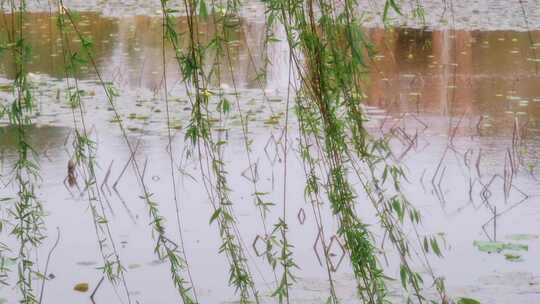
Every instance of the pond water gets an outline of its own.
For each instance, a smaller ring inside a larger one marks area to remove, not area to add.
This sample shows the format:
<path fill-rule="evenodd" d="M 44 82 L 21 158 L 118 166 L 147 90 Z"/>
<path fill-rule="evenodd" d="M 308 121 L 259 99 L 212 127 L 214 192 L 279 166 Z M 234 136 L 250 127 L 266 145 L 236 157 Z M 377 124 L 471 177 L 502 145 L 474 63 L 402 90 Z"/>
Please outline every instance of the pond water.
<path fill-rule="evenodd" d="M 444 258 L 433 260 L 434 271 L 444 276 L 451 295 L 477 298 L 483 303 L 538 303 L 540 299 L 540 182 L 537 178 L 540 158 L 540 118 L 539 53 L 540 31 L 486 30 L 423 30 L 411 28 L 382 29 L 370 28 L 365 31 L 379 50 L 372 63 L 371 72 L 363 84 L 368 97 L 364 108 L 370 119 L 369 130 L 374 134 L 391 133 L 394 156 L 406 167 L 405 193 L 423 213 L 423 231 L 444 235 Z M 304 202 L 304 174 L 297 152 L 297 127 L 292 117 L 289 127 L 289 152 L 286 156 L 282 146 L 289 72 L 288 47 L 284 40 L 264 46 L 264 19 L 250 16 L 239 20 L 242 26 L 230 48 L 230 63 L 235 75 L 224 73 L 221 90 L 239 100 L 243 113 L 249 113 L 249 135 L 257 168 L 260 191 L 268 192 L 277 205 L 266 221 L 271 226 L 281 214 L 280 206 L 283 200 L 284 161 L 287 157 L 287 214 L 295 259 L 301 270 L 292 291 L 293 303 L 321 303 L 329 295 L 326 275 L 317 258 L 317 230 L 310 206 Z M 40 163 L 42 180 L 37 193 L 48 214 L 46 221 L 49 236 L 38 253 L 41 268 L 59 230 L 61 239 L 51 258 L 49 272 L 55 275 L 46 285 L 44 303 L 91 303 L 89 294 L 72 290 L 76 283 L 87 282 L 93 290 L 101 278 L 99 249 L 87 199 L 74 187 L 66 187 L 67 164 L 73 153 L 73 115 L 62 91 L 66 89 L 58 31 L 48 11 L 36 12 L 27 19 L 28 38 L 34 54 L 29 67 L 39 105 L 29 137 Z M 81 12 L 79 23 L 81 30 L 93 38 L 96 61 L 106 80 L 114 83 L 120 94 L 116 102 L 132 144 L 137 147 L 135 158 L 145 169 L 145 179 L 168 222 L 168 231 L 178 239 L 167 147 L 167 125 L 162 90 L 160 18 L 147 15 L 113 17 L 99 12 Z M 127 271 L 127 281 L 133 301 L 141 303 L 176 303 L 178 296 L 170 280 L 168 266 L 157 261 L 146 208 L 140 197 L 138 180 L 127 163 L 131 156 L 93 71 L 82 70 L 80 86 L 86 92 L 83 101 L 97 146 L 98 180 L 106 201 L 114 238 Z M 220 241 L 216 226 L 208 224 L 212 211 L 202 184 L 197 159 L 185 157 L 184 127 L 190 114 L 189 102 L 171 53 L 166 66 L 175 134 L 172 143 L 186 252 L 201 303 L 234 303 L 234 291 L 227 286 L 228 270 L 225 258 L 217 253 Z M 225 157 L 238 224 L 258 286 L 265 296 L 276 284 L 271 270 L 251 243 L 265 231 L 251 198 L 251 183 L 245 172 L 249 169 L 238 115 L 231 114 L 222 130 L 229 142 Z M 12 195 L 16 188 L 8 181 L 15 154 L 13 130 L 3 124 L 0 130 L 1 194 Z M 343 303 L 357 303 L 354 280 L 346 261 L 337 268 L 336 286 Z M 472 243 L 491 240 L 528 245 L 527 250 L 511 252 L 515 259 L 502 253 L 486 253 Z M 14 75 L 9 55 L 0 60 L 0 103 L 10 101 L 9 89 Z M 114 303 L 122 301 L 107 281 L 96 292 L 95 303 Z M 373 226 L 373 233 L 380 237 L 382 233 L 370 207 L 358 206 L 364 220 Z M 16 290 L 0 286 L 0 302 L 15 303 Z M 331 237 L 338 225 L 324 205 L 326 234 Z M 393 263 L 385 264 L 390 274 L 399 279 L 399 272 Z M 268 57 L 265 80 L 255 78 Z M 397 287 L 391 284 L 396 304 L 402 300 Z M 178 27 L 186 27 L 185 18 L 179 17 Z M 203 36 L 212 37 L 211 23 Z M 339 248 L 333 247 L 338 264 Z M 254 4 L 253 13 L 261 10 Z"/>

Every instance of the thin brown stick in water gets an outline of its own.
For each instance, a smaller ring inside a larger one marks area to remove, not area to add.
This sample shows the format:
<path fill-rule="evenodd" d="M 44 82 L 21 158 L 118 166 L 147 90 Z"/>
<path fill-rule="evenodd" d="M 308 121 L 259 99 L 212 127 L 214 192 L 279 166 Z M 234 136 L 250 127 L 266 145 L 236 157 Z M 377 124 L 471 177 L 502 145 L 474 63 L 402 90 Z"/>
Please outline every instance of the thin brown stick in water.
<path fill-rule="evenodd" d="M 478 178 L 481 178 L 482 177 L 480 169 L 480 165 L 482 153 L 482 149 L 479 149 L 478 155 L 475 166 L 477 171 Z"/>
<path fill-rule="evenodd" d="M 472 149 L 473 148 L 469 148 L 463 155 L 464 163 L 466 167 L 470 170 L 471 168 L 470 160 L 469 157 L 474 153 Z"/>
<path fill-rule="evenodd" d="M 469 202 L 472 203 L 474 202 L 473 195 L 472 196 L 473 190 L 473 189 L 475 181 L 472 180 L 472 176 L 470 176 L 469 179 L 469 189 L 468 193 L 469 197 Z"/>
<path fill-rule="evenodd" d="M 117 189 L 113 189 L 113 193 L 114 192 L 121 203 L 126 211 L 132 222 L 136 224 L 137 223 L 136 218 L 131 210 L 128 206 L 126 202 L 120 194 L 118 190 Z"/>
<path fill-rule="evenodd" d="M 49 266 L 50 260 L 54 251 L 59 243 L 60 239 L 60 231 L 58 227 L 57 228 L 57 237 L 55 242 L 49 251 L 47 258 L 43 275 L 42 280 L 40 295 L 38 303 L 42 304 L 43 294 L 44 294 L 45 282 L 47 279 L 47 274 Z"/>
<path fill-rule="evenodd" d="M 463 120 L 463 119 L 467 113 L 467 111 L 465 111 L 461 116 L 458 121 L 455 127 L 452 131 L 450 135 L 449 145 L 453 147 L 454 145 L 453 141 L 456 136 L 458 128 L 459 128 Z"/>
<path fill-rule="evenodd" d="M 66 176 L 63 181 L 63 184 L 67 191 L 69 192 L 72 197 L 74 197 L 74 195 L 72 191 L 71 191 L 69 186 L 68 185 L 67 180 L 68 182 L 68 176 Z"/>
<path fill-rule="evenodd" d="M 102 193 L 105 193 L 103 189 L 105 185 L 109 193 L 109 195 L 112 195 L 111 191 L 108 185 L 108 180 L 110 176 L 112 167 L 114 162 L 114 160 L 112 160 L 108 168 L 107 172 L 103 181 L 100 187 Z"/>
<path fill-rule="evenodd" d="M 66 146 L 71 135 L 71 130 L 69 130 L 69 131 L 64 141 L 63 147 L 64 146 Z"/>
<path fill-rule="evenodd" d="M 397 159 L 398 163 L 399 161 L 400 163 L 407 154 L 413 147 L 415 144 L 416 139 L 417 141 L 417 134 L 414 139 L 413 137 L 413 140 L 407 148 L 403 150 L 403 151 L 399 156 Z"/>
<path fill-rule="evenodd" d="M 481 124 L 484 118 L 485 117 L 481 116 L 480 117 L 476 125 L 477 135 L 478 136 L 480 137 L 481 135 Z"/>
<path fill-rule="evenodd" d="M 412 119 L 414 119 L 423 126 L 423 130 L 422 131 L 426 130 L 427 128 L 428 130 L 428 125 L 417 116 L 413 114 L 408 115 L 414 118 Z"/>
<path fill-rule="evenodd" d="M 67 167 L 67 180 L 70 187 L 77 185 L 76 172 L 76 164 L 74 160 L 72 159 L 71 158 L 68 162 Z"/>
<path fill-rule="evenodd" d="M 116 180 L 113 185 L 113 189 L 117 189 L 116 188 L 120 180 L 127 169 L 132 160 L 134 160 L 135 154 L 136 153 L 138 149 L 140 144 L 140 140 L 138 140 L 136 145 L 128 160 L 124 166 L 120 174 Z"/>
<path fill-rule="evenodd" d="M 50 145 L 50 143 L 49 144 L 48 142 L 43 150 L 42 154 L 46 157 L 49 162 L 52 162 L 53 161 L 51 157 L 48 154 L 49 149 Z"/>
<path fill-rule="evenodd" d="M 148 162 L 148 157 L 146 157 L 145 162 L 143 167 L 142 176 L 142 180 L 144 181 L 146 175 L 146 171 Z"/>
<path fill-rule="evenodd" d="M 494 227 L 493 225 L 494 232 L 493 230 L 494 240 L 496 243 L 497 239 L 497 208 L 498 207 L 494 206 L 493 213 L 493 219 Z"/>
<path fill-rule="evenodd" d="M 420 182 L 424 191 L 425 193 L 426 191 L 426 189 L 424 183 L 424 177 L 427 170 L 428 169 L 424 169 L 420 178 Z"/>
<path fill-rule="evenodd" d="M 98 283 L 90 296 L 90 298 L 92 303 L 95 304 L 94 296 L 104 280 L 104 276 L 103 275 Z"/>
<path fill-rule="evenodd" d="M 538 76 L 538 69 L 539 71 L 537 56 L 534 39 L 533 38 L 530 27 L 529 20 L 527 16 L 526 10 L 524 5 L 523 0 L 519 0 L 519 2 L 527 30 L 527 34 L 529 39 L 530 44 L 530 48 L 531 48 L 533 52 L 533 56 L 535 64 L 535 72 Z"/>

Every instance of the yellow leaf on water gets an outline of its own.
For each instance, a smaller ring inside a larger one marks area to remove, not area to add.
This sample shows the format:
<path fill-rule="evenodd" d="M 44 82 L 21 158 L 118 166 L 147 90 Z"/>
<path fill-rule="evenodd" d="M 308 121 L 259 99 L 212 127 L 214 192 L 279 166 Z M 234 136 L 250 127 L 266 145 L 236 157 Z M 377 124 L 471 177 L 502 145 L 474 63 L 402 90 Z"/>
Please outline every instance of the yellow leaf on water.
<path fill-rule="evenodd" d="M 89 288 L 89 284 L 87 283 L 79 283 L 74 286 L 74 290 L 80 292 L 87 292 Z"/>

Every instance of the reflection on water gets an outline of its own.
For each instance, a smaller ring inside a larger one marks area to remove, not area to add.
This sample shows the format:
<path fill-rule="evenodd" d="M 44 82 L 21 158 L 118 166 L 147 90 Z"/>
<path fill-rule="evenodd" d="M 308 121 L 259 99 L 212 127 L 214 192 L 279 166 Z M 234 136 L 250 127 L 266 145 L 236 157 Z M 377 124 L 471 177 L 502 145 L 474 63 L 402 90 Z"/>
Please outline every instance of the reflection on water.
<path fill-rule="evenodd" d="M 68 136 L 71 129 L 64 127 L 59 127 L 43 125 L 44 126 L 36 126 L 34 125 L 26 129 L 27 142 L 33 150 L 39 160 L 42 156 L 45 159 L 49 159 L 58 155 L 63 152 L 59 147 L 64 147 L 67 135 Z M 12 163 L 17 154 L 17 129 L 13 127 L 0 127 L 0 177 L 11 170 L 7 166 L 7 164 Z"/>
<path fill-rule="evenodd" d="M 25 33 L 25 37 L 31 46 L 31 51 L 32 59 L 29 65 L 29 71 L 33 73 L 42 73 L 57 78 L 62 78 L 64 75 L 64 63 L 61 54 L 61 43 L 60 36 L 55 17 L 45 12 L 43 13 L 33 13 L 29 15 L 23 27 Z M 93 51 L 96 57 L 101 63 L 101 58 L 112 58 L 115 47 L 115 36 L 119 29 L 117 22 L 113 19 L 102 18 L 98 13 L 85 13 L 80 15 L 80 19 L 78 25 L 83 33 L 91 37 L 94 43 L 94 47 Z M 11 29 L 12 15 L 2 13 L 0 16 L 0 21 L 2 25 L 2 31 L 0 31 L 0 41 L 8 41 L 8 33 Z M 10 55 L 6 54 L 0 61 L 0 70 L 10 78 L 14 78 L 14 65 Z M 90 72 L 82 70 L 81 77 L 86 77 Z"/>
<path fill-rule="evenodd" d="M 32 154 L 36 156 L 37 160 L 46 160 L 50 161 L 55 158 L 65 153 L 60 147 L 67 147 L 66 137 L 69 135 L 70 129 L 66 127 L 60 127 L 44 125 L 40 126 L 33 125 L 26 128 L 26 139 L 32 150 Z M 17 156 L 18 128 L 7 126 L 0 126 L 0 187 L 5 187 L 11 171 L 11 166 Z M 64 174 L 60 170 L 59 175 Z M 5 190 L 1 188 L 0 190 Z"/>
<path fill-rule="evenodd" d="M 540 53 L 531 41 L 540 41 L 540 31 L 527 32 L 497 31 L 486 32 L 476 31 L 428 31 L 409 29 L 396 29 L 389 31 L 378 29 L 368 29 L 369 34 L 379 51 L 366 87 L 369 104 L 390 112 L 409 112 L 456 116 L 463 114 L 486 116 L 499 122 L 485 132 L 496 133 L 503 122 L 513 122 L 512 113 L 520 115 L 527 113 L 526 119 L 534 131 L 539 129 L 540 105 L 540 88 L 537 84 L 539 74 Z M 139 87 L 154 91 L 162 86 L 161 53 L 161 23 L 160 18 L 144 16 L 117 18 L 107 18 L 95 13 L 80 13 L 79 24 L 82 32 L 91 37 L 94 43 L 94 55 L 107 80 L 111 80 L 121 87 L 135 88 Z M 268 47 L 264 46 L 264 23 L 251 20 L 238 19 L 240 26 L 231 33 L 232 41 L 229 45 L 230 63 L 234 71 L 234 78 L 239 88 L 265 88 L 286 87 L 288 80 L 288 63 L 285 43 L 271 43 Z M 64 76 L 59 34 L 53 18 L 47 13 L 32 13 L 26 25 L 28 42 L 32 45 L 33 59 L 29 68 L 30 72 L 60 78 Z M 169 48 L 166 70 L 170 79 L 179 80 L 178 67 Z M 207 23 L 201 23 L 201 41 L 207 42 L 211 41 L 215 30 L 210 18 Z M 13 64 L 8 55 L 0 61 L 0 73 L 13 79 Z M 232 79 L 228 60 L 221 60 L 221 82 L 230 85 Z M 187 26 L 185 17 L 179 17 L 177 23 L 179 33 L 185 32 Z M 206 62 L 206 71 L 216 68 L 216 59 L 209 55 Z M 257 78 L 267 57 L 269 62 L 266 77 Z M 94 72 L 89 68 L 81 72 L 81 78 L 94 79 Z M 10 15 L 2 15 L 3 24 L 9 25 Z M 1 31 L 0 39 L 5 40 L 6 31 Z M 283 32 L 277 29 L 277 33 L 283 36 Z"/>
<path fill-rule="evenodd" d="M 58 146 L 63 144 L 70 129 L 50 126 L 36 126 L 34 125 L 25 129 L 27 136 L 29 145 L 34 147 Z M 17 128 L 13 127 L 0 127 L 0 150 L 14 150 L 17 146 Z"/>
<path fill-rule="evenodd" d="M 528 33 L 524 32 L 498 31 L 489 32 L 447 31 L 427 31 L 407 29 L 396 30 L 390 33 L 374 29 L 369 31 L 373 40 L 380 48 L 380 53 L 375 62 L 375 67 L 367 89 L 369 97 L 369 104 L 395 113 L 416 113 L 428 116 L 458 116 L 465 114 L 497 121 L 485 130 L 491 134 L 507 131 L 509 122 L 513 122 L 515 113 L 524 121 L 528 121 L 531 128 L 537 132 L 540 127 L 540 93 L 538 64 L 540 59 L 537 55 L 536 45 L 531 45 L 530 39 L 537 41 L 540 37 L 540 31 Z"/>
<path fill-rule="evenodd" d="M 78 26 L 83 35 L 91 37 L 94 45 L 93 54 L 100 70 L 110 79 L 121 86 L 134 87 L 143 87 L 150 90 L 156 90 L 162 84 L 162 23 L 159 17 L 137 16 L 118 19 L 103 17 L 96 13 L 85 12 L 78 15 Z M 256 79 L 258 69 L 262 68 L 262 59 L 264 32 L 264 23 L 249 22 L 238 18 L 238 26 L 232 25 L 225 35 L 229 38 L 227 60 L 221 59 L 218 63 L 211 54 L 205 62 L 207 70 L 221 66 L 221 82 L 230 84 L 232 79 L 229 65 L 233 67 L 235 80 L 240 87 L 260 87 L 260 83 Z M 25 26 L 25 34 L 32 48 L 32 60 L 28 68 L 29 72 L 43 74 L 57 78 L 64 77 L 61 40 L 55 19 L 47 13 L 30 13 Z M 199 22 L 200 42 L 207 45 L 215 36 L 215 27 L 210 16 L 207 22 Z M 179 80 L 178 66 L 171 48 L 167 46 L 167 65 L 168 77 L 173 80 Z M 14 78 L 14 65 L 9 55 L 0 60 L 0 73 Z M 176 21 L 177 29 L 181 39 L 181 47 L 187 45 L 187 35 L 181 35 L 187 31 L 187 17 L 178 17 Z M 84 68 L 80 75 L 81 79 L 94 78 L 93 69 L 89 66 Z M 0 19 L 10 31 L 11 15 L 1 14 Z M 7 41 L 7 32 L 3 30 L 0 33 L 0 41 Z M 78 47 L 78 40 L 74 38 L 71 47 Z"/>
<path fill-rule="evenodd" d="M 472 241 L 486 238 L 482 225 L 492 217 L 481 195 L 493 174 L 501 174 L 506 168 L 506 151 L 512 143 L 515 123 L 528 131 L 526 151 L 512 151 L 512 155 L 524 154 L 524 165 L 537 164 L 540 138 L 540 90 L 535 49 L 526 33 L 510 32 L 425 31 L 406 29 L 391 30 L 369 29 L 368 34 L 379 49 L 370 74 L 363 84 L 368 97 L 366 109 L 375 122 L 389 121 L 409 132 L 410 138 L 400 138 L 403 143 L 416 136 L 416 144 L 402 147 L 408 180 L 407 195 L 425 212 L 425 230 L 447 234 L 449 252 L 437 266 L 448 278 L 449 285 L 476 283 L 477 277 L 493 273 L 499 265 L 505 270 L 533 272 L 534 276 L 540 275 L 535 263 L 539 243 L 535 240 L 521 264 L 503 264 L 501 256 L 480 254 L 472 248 Z M 177 296 L 169 281 L 167 269 L 155 261 L 152 245 L 154 241 L 147 228 L 147 211 L 138 198 L 138 180 L 126 170 L 130 152 L 112 130 L 116 129 L 110 112 L 101 102 L 93 71 L 87 70 L 81 74 L 84 85 L 94 87 L 97 95 L 87 94 L 84 100 L 95 131 L 100 169 L 97 174 L 104 199 L 110 201 L 115 236 L 122 244 L 121 253 L 128 266 L 129 283 L 135 298 L 142 303 L 171 303 Z M 57 225 L 62 231 L 62 239 L 52 265 L 56 278 L 48 285 L 51 302 L 82 302 L 82 296 L 71 291 L 74 282 L 98 282 L 101 274 L 89 265 L 96 265 L 100 259 L 98 250 L 92 241 L 95 237 L 87 206 L 82 197 L 69 193 L 62 184 L 71 147 L 66 146 L 67 128 L 72 126 L 72 118 L 55 91 L 47 95 L 48 85 L 37 89 L 46 92 L 39 96 L 40 110 L 54 109 L 58 111 L 34 118 L 59 127 L 32 127 L 31 144 L 40 151 L 53 150 L 60 153 L 42 164 L 44 185 L 41 194 L 51 215 L 47 217 L 51 232 Z M 142 16 L 112 19 L 91 13 L 81 13 L 79 27 L 94 40 L 96 59 L 106 78 L 124 89 L 117 104 L 129 129 L 131 123 L 158 130 L 165 130 L 163 102 L 157 98 L 133 98 L 132 88 L 155 92 L 162 86 L 160 19 Z M 276 90 L 288 87 L 288 67 L 287 43 L 281 42 L 263 46 L 264 24 L 241 19 L 239 31 L 230 34 L 236 40 L 228 45 L 232 60 L 221 63 L 223 83 L 231 85 L 232 79 L 226 71 L 229 64 L 233 67 L 241 102 L 252 119 L 261 119 L 267 109 L 255 89 Z M 227 281 L 226 263 L 215 256 L 220 241 L 213 226 L 208 225 L 209 211 L 207 198 L 201 186 L 197 160 L 188 160 L 182 167 L 181 198 L 188 256 L 203 303 L 219 303 L 233 293 L 222 283 Z M 229 145 L 225 157 L 240 228 L 248 244 L 262 232 L 251 202 L 251 186 L 243 175 L 247 166 L 239 125 L 231 116 Z M 141 146 L 136 156 L 145 169 L 150 190 L 155 193 L 170 226 L 174 226 L 175 210 L 168 177 L 170 170 L 166 148 L 169 144 L 163 133 L 141 133 Z M 313 251 L 313 243 L 317 236 L 313 220 L 307 211 L 306 225 L 290 220 L 291 239 L 304 277 L 297 285 L 304 303 L 317 303 L 327 292 L 326 282 Z M 28 21 L 28 38 L 35 52 L 30 72 L 59 79 L 63 77 L 59 38 L 52 19 L 45 13 L 35 13 Z M 267 191 L 277 201 L 283 199 L 276 186 L 281 184 L 281 153 L 276 140 L 283 134 L 266 125 L 262 128 L 250 125 L 253 159 L 257 159 L 261 191 Z M 497 219 L 499 233 L 536 233 L 539 210 L 515 190 L 501 194 L 500 180 L 495 180 L 490 187 L 490 203 L 506 214 Z M 172 106 L 179 132 L 173 144 L 176 152 L 183 149 L 182 123 L 189 114 L 189 104 L 174 92 L 173 96 L 180 97 Z M 523 170 L 514 177 L 514 184 L 529 195 L 538 195 L 538 182 Z M 303 189 L 303 167 L 290 156 L 288 189 Z M 448 157 L 444 158 L 451 121 L 463 115 L 464 122 Z M 357 303 L 352 279 L 341 269 L 336 284 L 342 287 L 349 303 Z M 305 207 L 303 191 L 290 190 L 287 195 L 291 215 Z M 12 129 L 5 128 L 0 135 L 0 150 L 11 151 L 15 141 Z M 272 285 L 271 270 L 251 256 L 250 262 L 262 268 L 256 279 Z M 179 79 L 178 69 L 169 50 L 166 67 L 170 79 Z M 12 63 L 7 55 L 1 62 L 0 75 L 13 78 Z M 531 279 L 511 293 L 530 300 Z M 412 114 L 426 131 L 407 127 L 403 114 Z M 201 39 L 207 42 L 212 39 L 213 25 L 207 22 L 201 29 Z M 260 83 L 254 80 L 267 57 L 270 62 L 264 82 Z M 109 286 L 99 292 L 104 302 L 115 300 L 114 289 Z M 285 110 L 283 99 L 277 98 L 272 103 L 278 113 Z M 331 211 L 326 210 L 325 226 L 334 227 Z M 210 55 L 205 64 L 208 71 L 212 68 L 215 60 Z M 185 30 L 185 20 L 178 18 L 179 31 Z M 540 32 L 531 32 L 534 41 L 540 41 Z M 362 214 L 366 221 L 376 227 L 369 215 Z M 118 182 L 118 192 L 108 188 Z M 276 35 L 283 37 L 283 31 L 277 28 Z M 478 161 L 478 170 L 470 163 Z M 442 170 L 435 170 L 440 160 Z"/>

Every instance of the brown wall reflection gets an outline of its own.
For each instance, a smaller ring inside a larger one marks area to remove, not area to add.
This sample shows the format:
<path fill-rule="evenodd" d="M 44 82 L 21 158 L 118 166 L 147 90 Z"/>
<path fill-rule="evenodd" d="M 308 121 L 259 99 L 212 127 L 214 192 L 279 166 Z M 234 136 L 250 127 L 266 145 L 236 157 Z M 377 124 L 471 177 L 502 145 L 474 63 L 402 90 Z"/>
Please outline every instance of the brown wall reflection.
<path fill-rule="evenodd" d="M 30 72 L 46 74 L 56 78 L 62 78 L 64 74 L 64 65 L 61 53 L 61 42 L 58 28 L 56 25 L 56 19 L 47 12 L 41 13 L 29 13 L 25 19 L 24 30 L 25 39 L 31 46 L 32 59 L 28 68 Z M 112 19 L 102 18 L 96 13 L 83 13 L 78 19 L 78 25 L 81 31 L 85 35 L 92 37 L 94 44 L 93 52 L 98 61 L 111 56 L 114 48 L 115 42 L 112 36 L 118 31 L 117 23 Z M 12 58 L 6 53 L 0 61 L 0 74 L 4 74 L 10 78 L 14 78 L 14 64 Z M 11 31 L 11 23 L 12 15 L 0 14 L 0 22 L 2 29 L 0 32 L 0 41 L 8 41 L 7 31 Z M 80 77 L 86 78 L 91 73 L 83 70 Z M 75 49 L 77 44 L 74 36 L 74 41 L 71 45 Z"/>
<path fill-rule="evenodd" d="M 121 18 L 106 18 L 96 13 L 85 13 L 79 15 L 78 25 L 83 33 L 91 37 L 94 43 L 94 56 L 100 68 L 108 80 L 112 80 L 123 86 L 144 88 L 153 90 L 160 86 L 162 77 L 162 25 L 160 17 L 137 16 Z M 257 69 L 262 66 L 262 39 L 264 24 L 250 22 L 240 19 L 238 28 L 229 33 L 232 41 L 228 46 L 230 60 L 221 60 L 219 65 L 221 69 L 221 81 L 230 85 L 232 81 L 229 65 L 234 69 L 234 79 L 239 86 L 249 87 L 260 86 L 260 82 L 255 81 Z M 29 13 L 25 26 L 26 37 L 32 48 L 33 58 L 29 66 L 29 72 L 44 74 L 57 78 L 62 78 L 64 74 L 60 38 L 54 16 L 44 13 Z M 206 21 L 201 21 L 199 27 L 201 43 L 207 43 L 215 36 L 215 27 L 210 18 Z M 166 68 L 171 79 L 181 79 L 173 51 L 168 47 Z M 0 59 L 0 74 L 13 78 L 14 70 L 12 57 L 7 55 Z M 187 29 L 186 17 L 180 17 L 176 20 L 178 33 L 184 33 Z M 210 53 L 205 63 L 207 71 L 216 66 L 215 57 Z M 90 67 L 79 75 L 84 79 L 95 78 L 94 73 Z M 3 26 L 9 30 L 11 15 L 3 14 L 1 18 Z M 0 31 L 0 41 L 7 41 L 6 30 Z M 213 82 L 218 82 L 214 77 Z"/>
<path fill-rule="evenodd" d="M 370 29 L 369 33 L 375 44 L 379 46 L 380 56 L 376 58 L 368 91 L 370 105 L 379 107 L 395 113 L 417 113 L 439 117 L 459 116 L 464 113 L 477 116 L 484 115 L 493 118 L 503 129 L 513 118 L 513 114 L 525 115 L 531 126 L 539 125 L 540 111 L 540 76 L 536 72 L 535 46 L 531 44 L 531 36 L 533 41 L 540 41 L 540 32 L 532 32 L 530 38 L 527 32 L 494 31 L 490 32 L 468 31 L 427 31 L 408 29 L 397 29 L 390 31 L 379 29 Z"/>
<path fill-rule="evenodd" d="M 391 112 L 416 112 L 437 117 L 457 116 L 466 113 L 478 117 L 482 115 L 490 117 L 504 128 L 513 120 L 512 113 L 525 113 L 532 127 L 540 125 L 540 79 L 537 73 L 538 63 L 535 41 L 540 42 L 540 30 L 532 33 L 504 31 L 427 31 L 401 28 L 392 30 L 376 29 L 367 30 L 370 37 L 379 50 L 379 55 L 375 60 L 366 88 L 369 99 L 368 103 Z M 106 18 L 96 13 L 80 13 L 79 26 L 85 34 L 91 36 L 94 42 L 94 53 L 99 66 L 107 80 L 111 80 L 123 87 L 156 90 L 162 85 L 161 18 L 138 16 L 122 18 Z M 265 28 L 264 23 L 238 19 L 239 26 L 231 35 L 232 42 L 228 46 L 230 60 L 220 60 L 221 82 L 232 86 L 232 79 L 239 88 L 280 87 L 282 83 L 288 84 L 287 45 L 271 44 L 266 51 L 263 43 Z M 63 75 L 61 48 L 55 21 L 48 13 L 31 13 L 25 26 L 26 36 L 33 49 L 33 60 L 29 67 L 30 72 L 46 74 L 60 79 Z M 201 21 L 199 30 L 201 42 L 209 42 L 215 34 L 211 16 L 208 21 Z M 171 49 L 168 48 L 166 66 L 170 82 L 181 78 Z M 13 79 L 13 61 L 6 55 L 0 62 L 0 73 Z M 267 82 L 256 80 L 257 72 L 263 65 L 267 56 L 270 60 Z M 205 64 L 206 71 L 217 67 L 215 57 L 210 53 Z M 185 32 L 187 26 L 185 18 L 179 16 L 177 20 L 178 32 Z M 10 15 L 0 15 L 3 27 L 9 29 Z M 81 73 L 81 78 L 94 79 L 94 72 L 89 69 Z M 6 40 L 6 30 L 0 32 L 0 39 Z M 234 71 L 234 77 L 229 69 L 230 65 Z M 215 76 L 211 82 L 218 84 Z"/>

